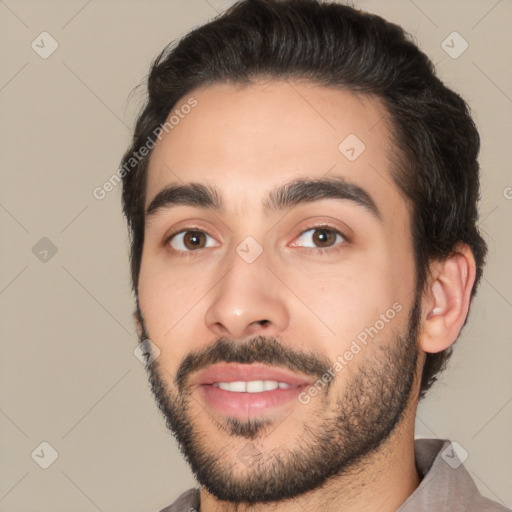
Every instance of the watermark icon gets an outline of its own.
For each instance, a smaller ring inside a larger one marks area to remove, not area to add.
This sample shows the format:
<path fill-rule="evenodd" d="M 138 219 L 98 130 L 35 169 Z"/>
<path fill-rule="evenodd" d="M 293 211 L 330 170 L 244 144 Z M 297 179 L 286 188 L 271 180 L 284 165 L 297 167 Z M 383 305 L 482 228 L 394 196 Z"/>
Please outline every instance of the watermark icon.
<path fill-rule="evenodd" d="M 372 340 L 391 320 L 395 318 L 396 314 L 402 311 L 403 307 L 399 302 L 395 302 L 392 307 L 387 309 L 385 313 L 380 314 L 379 319 L 371 326 L 364 329 L 352 340 L 349 348 L 342 355 L 338 355 L 336 360 L 326 373 L 312 385 L 298 395 L 298 399 L 301 404 L 305 405 L 309 403 L 311 399 L 324 389 L 335 376 L 339 373 L 353 360 L 355 355 L 359 354 L 363 348 L 367 346 L 369 336 Z"/>
<path fill-rule="evenodd" d="M 456 469 L 463 464 L 468 457 L 468 453 L 459 443 L 455 442 L 450 442 L 452 443 L 442 451 L 441 456 L 445 461 L 452 469 Z"/>
<path fill-rule="evenodd" d="M 512 198 L 512 187 L 510 186 L 508 187 L 507 187 L 503 190 L 503 194 L 504 196 L 507 200 L 511 200 Z"/>
<path fill-rule="evenodd" d="M 59 45 L 57 41 L 47 32 L 43 31 L 31 42 L 31 47 L 42 59 L 46 59 L 50 57 L 57 49 Z"/>
<path fill-rule="evenodd" d="M 469 46 L 468 42 L 462 37 L 460 33 L 453 31 L 443 40 L 441 44 L 441 48 L 453 59 L 457 59 L 466 51 Z"/>
<path fill-rule="evenodd" d="M 134 356 L 145 366 L 150 365 L 154 360 L 160 356 L 161 352 L 159 348 L 149 339 L 146 339 L 140 342 L 133 352 Z"/>
<path fill-rule="evenodd" d="M 47 237 L 42 237 L 32 248 L 32 252 L 42 263 L 46 263 L 55 256 L 58 250 L 57 246 Z"/>
<path fill-rule="evenodd" d="M 31 454 L 31 458 L 43 469 L 47 469 L 55 462 L 58 457 L 58 453 L 49 442 L 43 441 L 35 448 Z"/>
<path fill-rule="evenodd" d="M 263 250 L 262 246 L 251 236 L 247 236 L 237 247 L 236 250 L 237 254 L 247 263 L 252 263 L 262 254 Z"/>
<path fill-rule="evenodd" d="M 180 120 L 185 118 L 198 103 L 196 99 L 192 97 L 178 109 L 174 110 L 173 114 L 169 116 L 164 124 L 158 127 L 152 132 L 153 138 L 148 136 L 145 143 L 136 151 L 133 152 L 127 162 L 122 166 L 113 174 L 100 186 L 95 187 L 92 192 L 95 199 L 99 200 L 103 200 L 109 192 L 113 191 L 116 186 L 121 182 L 123 178 L 142 162 L 145 157 L 149 155 L 151 150 L 156 146 L 156 139 L 161 140 L 162 136 L 162 132 L 169 133 L 173 128 L 179 124 Z"/>
<path fill-rule="evenodd" d="M 355 134 L 351 133 L 339 144 L 338 149 L 349 161 L 353 162 L 365 151 L 366 147 L 362 140 L 358 138 Z"/>
<path fill-rule="evenodd" d="M 262 452 L 252 443 L 249 442 L 237 452 L 237 457 L 242 463 L 248 467 L 252 466 L 261 460 L 262 456 Z"/>

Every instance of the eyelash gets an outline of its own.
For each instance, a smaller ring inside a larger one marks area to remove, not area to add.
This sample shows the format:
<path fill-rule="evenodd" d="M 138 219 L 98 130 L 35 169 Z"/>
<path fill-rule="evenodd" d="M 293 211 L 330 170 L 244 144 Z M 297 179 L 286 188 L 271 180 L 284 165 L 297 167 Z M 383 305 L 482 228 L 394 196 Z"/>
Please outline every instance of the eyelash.
<path fill-rule="evenodd" d="M 330 231 L 336 235 L 340 235 L 344 240 L 336 246 L 324 248 L 316 247 L 307 247 L 303 248 L 307 253 L 319 255 L 325 255 L 325 253 L 337 252 L 342 249 L 342 246 L 350 242 L 349 238 L 336 228 L 327 224 L 321 224 L 312 226 L 302 231 L 297 238 L 299 238 L 305 233 L 309 231 L 319 230 Z M 200 228 L 195 226 L 189 226 L 169 235 L 164 241 L 164 246 L 169 246 L 172 239 L 179 234 L 191 231 L 196 231 L 211 236 L 207 232 Z M 177 253 L 182 257 L 188 257 L 195 256 L 199 250 L 194 250 L 182 251 L 170 248 L 172 252 Z"/>
<path fill-rule="evenodd" d="M 338 229 L 328 224 L 321 224 L 312 226 L 311 226 L 301 232 L 297 238 L 299 238 L 303 235 L 309 231 L 314 231 L 319 230 L 328 231 L 342 237 L 343 241 L 334 246 L 325 248 L 317 247 L 306 247 L 302 248 L 309 254 L 324 255 L 327 253 L 332 253 L 341 250 L 343 246 L 349 242 L 349 239 Z"/>

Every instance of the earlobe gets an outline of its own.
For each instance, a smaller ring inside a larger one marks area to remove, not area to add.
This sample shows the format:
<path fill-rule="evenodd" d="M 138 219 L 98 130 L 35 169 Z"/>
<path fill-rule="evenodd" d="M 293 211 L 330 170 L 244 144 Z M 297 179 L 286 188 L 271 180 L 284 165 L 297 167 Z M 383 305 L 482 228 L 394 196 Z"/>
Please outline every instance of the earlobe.
<path fill-rule="evenodd" d="M 433 353 L 442 351 L 449 347 L 456 340 L 468 314 L 471 292 L 474 284 L 476 269 L 474 257 L 471 250 L 467 244 L 460 245 L 456 254 L 436 264 L 435 269 L 430 278 L 428 287 L 424 294 L 423 303 L 424 318 L 420 338 L 420 347 L 424 352 Z"/>

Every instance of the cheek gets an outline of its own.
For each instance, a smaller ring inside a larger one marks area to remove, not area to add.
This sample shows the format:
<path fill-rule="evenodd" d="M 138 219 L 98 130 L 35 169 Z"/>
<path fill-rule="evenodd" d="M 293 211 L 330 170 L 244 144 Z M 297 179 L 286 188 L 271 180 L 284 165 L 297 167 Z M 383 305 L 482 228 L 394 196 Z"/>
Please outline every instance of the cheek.
<path fill-rule="evenodd" d="M 141 269 L 138 292 L 140 305 L 147 329 L 153 342 L 162 350 L 166 350 L 171 345 L 177 347 L 175 342 L 183 325 L 188 324 L 197 314 L 197 306 L 205 292 L 202 285 L 198 283 L 198 279 L 175 272 L 157 260 L 143 259 Z"/>
<path fill-rule="evenodd" d="M 410 290 L 412 270 L 405 260 L 398 265 L 391 251 L 386 251 L 382 249 L 372 254 L 366 253 L 365 257 L 358 258 L 338 268 L 331 266 L 319 272 L 311 273 L 303 273 L 288 277 L 289 282 L 294 282 L 294 292 L 302 303 L 297 303 L 296 318 L 298 323 L 302 323 L 302 329 L 308 330 L 321 340 L 322 350 L 331 360 L 335 360 L 338 355 L 343 354 L 354 339 L 388 342 L 392 331 L 401 331 L 406 322 L 405 312 L 411 300 Z M 402 269 L 400 277 L 395 269 Z"/>
<path fill-rule="evenodd" d="M 310 328 L 318 332 L 326 332 L 325 340 L 329 342 L 325 349 L 331 360 L 344 351 L 353 339 L 379 319 L 379 315 L 392 306 L 393 302 L 385 288 L 377 289 L 374 284 L 362 278 L 335 277 L 331 276 L 328 283 L 309 285 L 306 304 L 314 314 L 308 314 Z"/>

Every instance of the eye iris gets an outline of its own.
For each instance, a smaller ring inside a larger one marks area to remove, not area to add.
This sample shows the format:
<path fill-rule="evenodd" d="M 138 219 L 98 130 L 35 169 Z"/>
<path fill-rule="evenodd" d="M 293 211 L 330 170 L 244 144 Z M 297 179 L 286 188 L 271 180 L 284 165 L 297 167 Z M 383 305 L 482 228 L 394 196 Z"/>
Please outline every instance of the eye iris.
<path fill-rule="evenodd" d="M 184 236 L 183 238 L 184 244 L 187 248 L 188 249 L 197 249 L 200 244 L 201 246 L 201 238 L 205 239 L 204 238 L 204 233 L 197 231 L 188 231 Z"/>
<path fill-rule="evenodd" d="M 321 246 L 330 246 L 334 243 L 337 235 L 330 230 L 326 229 L 316 229 L 313 237 L 314 243 Z M 327 243 L 330 241 L 331 243 Z M 317 234 L 320 233 L 320 235 Z"/>

